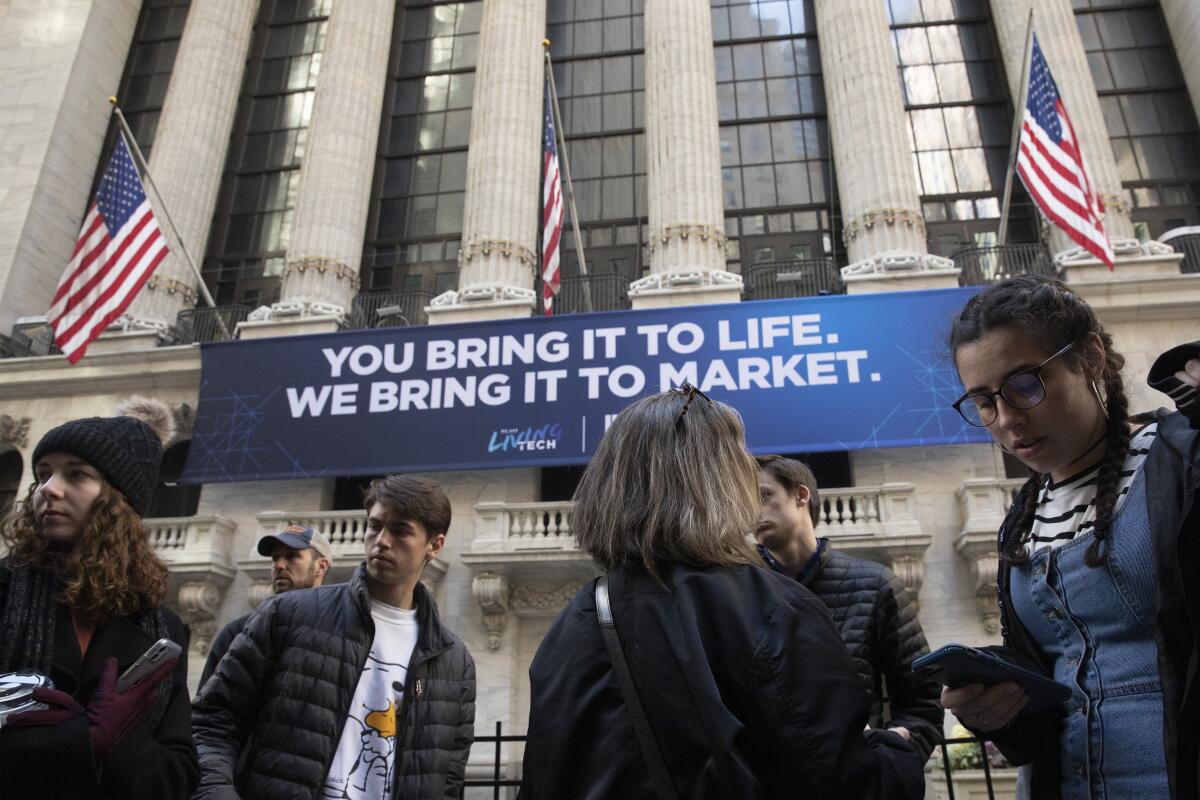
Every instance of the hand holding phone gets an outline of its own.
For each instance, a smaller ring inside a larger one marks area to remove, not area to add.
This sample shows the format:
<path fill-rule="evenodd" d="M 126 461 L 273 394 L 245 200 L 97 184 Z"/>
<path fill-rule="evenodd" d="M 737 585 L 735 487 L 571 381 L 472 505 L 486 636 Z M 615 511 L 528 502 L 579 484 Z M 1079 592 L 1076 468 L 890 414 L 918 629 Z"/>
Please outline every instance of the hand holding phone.
<path fill-rule="evenodd" d="M 161 665 L 168 661 L 174 661 L 178 659 L 182 651 L 181 645 L 168 638 L 161 638 L 149 648 L 119 678 L 116 685 L 116 693 L 125 693 L 156 672 Z"/>
<path fill-rule="evenodd" d="M 933 678 L 952 690 L 975 684 L 985 687 L 990 701 L 1000 703 L 1023 692 L 1029 698 L 1019 713 L 1032 713 L 1063 704 L 1071 698 L 1071 689 L 1038 673 L 1009 662 L 992 653 L 957 644 L 949 644 L 914 661 L 911 668 L 919 674 Z M 1001 684 L 1010 685 L 1002 691 L 987 691 Z M 953 695 L 952 699 L 961 702 L 961 695 Z"/>

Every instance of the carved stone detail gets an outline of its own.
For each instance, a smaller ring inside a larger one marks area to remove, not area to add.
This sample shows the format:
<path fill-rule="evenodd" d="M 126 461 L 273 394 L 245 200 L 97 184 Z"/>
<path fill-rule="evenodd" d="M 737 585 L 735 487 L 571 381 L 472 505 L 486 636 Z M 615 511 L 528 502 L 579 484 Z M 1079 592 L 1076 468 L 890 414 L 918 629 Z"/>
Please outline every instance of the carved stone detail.
<path fill-rule="evenodd" d="M 488 636 L 489 649 L 498 650 L 507 623 L 509 599 L 509 588 L 508 579 L 503 576 L 492 573 L 482 573 L 474 578 L 472 585 L 472 593 L 479 604 L 483 613 L 483 624 Z"/>
<path fill-rule="evenodd" d="M 247 602 L 252 611 L 256 609 L 260 604 L 273 595 L 273 584 L 271 580 L 258 580 L 251 583 L 247 590 Z"/>
<path fill-rule="evenodd" d="M 191 630 L 191 648 L 197 654 L 203 656 L 208 653 L 215 634 L 216 618 L 220 606 L 222 594 L 220 588 L 210 581 L 191 581 L 180 586 L 177 603 L 180 614 Z"/>
<path fill-rule="evenodd" d="M 541 611 L 556 613 L 574 597 L 586 582 L 582 580 L 567 580 L 565 581 L 522 581 L 513 586 L 510 596 L 511 607 L 516 611 Z"/>
<path fill-rule="evenodd" d="M 907 590 L 911 602 L 915 608 L 919 608 L 919 594 L 924 578 L 924 565 L 921 557 L 911 556 L 901 556 L 893 559 L 891 563 L 891 569 Z"/>
<path fill-rule="evenodd" d="M 28 434 L 32 419 L 28 417 L 15 418 L 8 415 L 0 415 L 0 441 L 7 442 L 19 448 L 25 448 L 28 444 Z"/>

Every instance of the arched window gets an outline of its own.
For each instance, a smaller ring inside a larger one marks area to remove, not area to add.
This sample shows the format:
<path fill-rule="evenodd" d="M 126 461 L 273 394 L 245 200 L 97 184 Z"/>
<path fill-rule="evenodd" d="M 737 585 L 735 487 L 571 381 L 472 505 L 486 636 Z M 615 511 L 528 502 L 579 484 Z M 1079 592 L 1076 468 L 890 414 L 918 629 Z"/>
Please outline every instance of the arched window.
<path fill-rule="evenodd" d="M 8 511 L 10 502 L 19 496 L 21 487 L 21 480 L 23 469 L 23 460 L 18 450 L 14 448 L 0 453 L 0 515 Z"/>
<path fill-rule="evenodd" d="M 192 485 L 184 485 L 177 483 L 184 469 L 191 440 L 182 440 L 168 447 L 164 453 L 156 496 L 148 517 L 184 517 L 194 515 L 198 507 L 202 486 L 198 484 Z"/>

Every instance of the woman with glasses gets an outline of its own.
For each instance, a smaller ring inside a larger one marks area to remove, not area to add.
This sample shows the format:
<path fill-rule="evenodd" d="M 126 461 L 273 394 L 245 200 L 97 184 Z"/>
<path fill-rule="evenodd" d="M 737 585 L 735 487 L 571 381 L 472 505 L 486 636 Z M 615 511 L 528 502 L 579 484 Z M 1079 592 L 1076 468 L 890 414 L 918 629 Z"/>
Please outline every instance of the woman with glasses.
<path fill-rule="evenodd" d="M 1020 787 L 1031 798 L 1200 798 L 1200 687 L 1196 667 L 1200 605 L 1200 517 L 1195 498 L 1200 480 L 1198 453 L 1200 342 L 1169 350 L 1151 370 L 1151 385 L 1171 395 L 1183 413 L 1160 412 L 1131 419 L 1121 373 L 1124 362 L 1091 308 L 1062 282 L 1041 276 L 1020 276 L 992 286 L 970 299 L 954 324 L 949 341 L 966 394 L 954 405 L 968 423 L 987 428 L 1001 448 L 1019 458 L 1033 473 L 1016 498 L 1000 530 L 998 586 L 1003 646 L 998 654 L 1039 671 L 1072 689 L 1073 699 L 1060 708 L 1024 715 L 1025 693 L 1014 683 L 945 689 L 941 702 L 971 729 L 992 739 L 1012 762 L 1022 766 Z"/>
<path fill-rule="evenodd" d="M 742 422 L 734 410 L 689 387 L 644 398 L 621 412 L 607 431 L 576 492 L 571 524 L 580 546 L 608 574 L 585 585 L 551 625 L 530 667 L 531 708 L 521 791 L 522 800 L 626 800 L 795 798 L 920 798 L 924 792 L 922 760 L 898 734 L 867 730 L 869 699 L 831 619 L 820 600 L 796 582 L 767 570 L 747 537 L 759 515 L 757 465 L 744 449 Z"/>

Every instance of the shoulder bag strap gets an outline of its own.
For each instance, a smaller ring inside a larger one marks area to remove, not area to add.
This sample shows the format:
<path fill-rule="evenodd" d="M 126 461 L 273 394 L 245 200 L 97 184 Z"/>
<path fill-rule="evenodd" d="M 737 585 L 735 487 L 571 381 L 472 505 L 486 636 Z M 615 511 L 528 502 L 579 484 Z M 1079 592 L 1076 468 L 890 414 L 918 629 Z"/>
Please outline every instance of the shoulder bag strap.
<path fill-rule="evenodd" d="M 595 601 L 601 630 L 619 687 L 627 709 L 631 717 L 634 729 L 657 795 L 662 800 L 676 800 L 677 794 L 660 750 L 653 735 L 624 654 L 613 619 L 608 590 L 608 576 L 603 576 L 595 584 Z"/>

